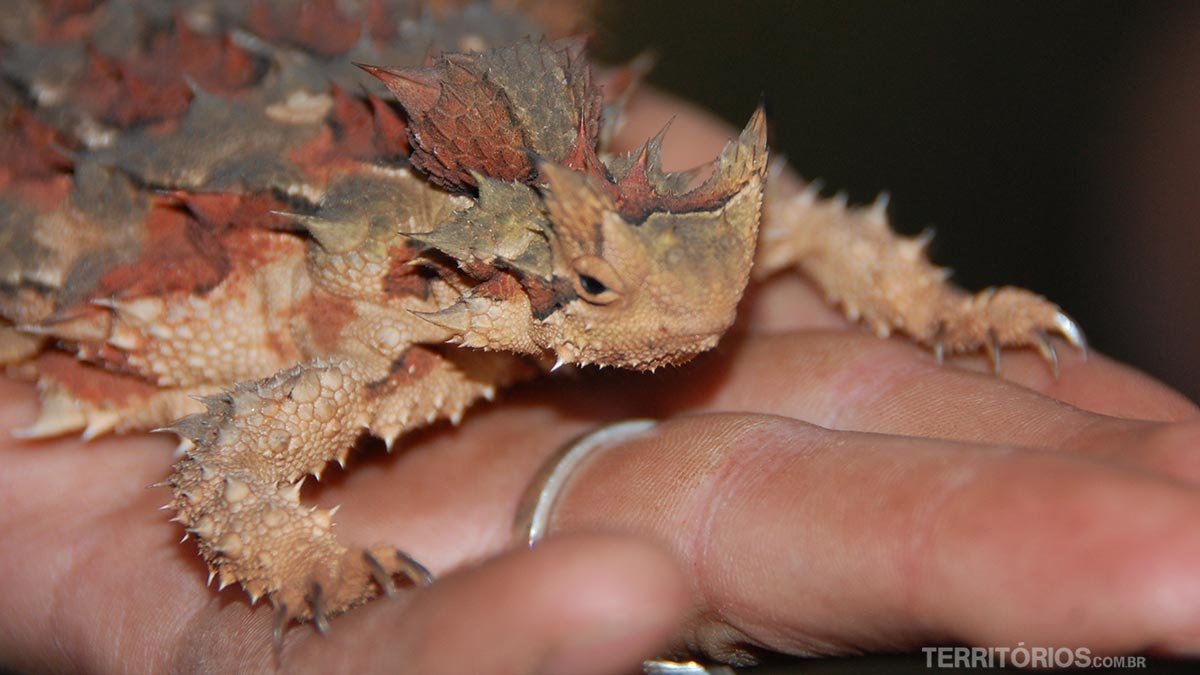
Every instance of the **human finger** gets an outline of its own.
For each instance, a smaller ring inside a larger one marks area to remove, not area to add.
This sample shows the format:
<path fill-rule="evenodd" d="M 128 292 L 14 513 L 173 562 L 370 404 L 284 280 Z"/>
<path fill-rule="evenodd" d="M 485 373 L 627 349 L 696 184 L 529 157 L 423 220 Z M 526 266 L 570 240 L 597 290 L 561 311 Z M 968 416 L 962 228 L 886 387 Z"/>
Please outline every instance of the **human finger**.
<path fill-rule="evenodd" d="M 837 653 L 908 648 L 930 642 L 1011 645 L 1087 646 L 1097 653 L 1137 651 L 1153 647 L 1194 648 L 1185 636 L 1200 634 L 1200 576 L 1194 568 L 1200 537 L 1194 526 L 1200 507 L 1197 490 L 1180 482 L 1073 454 L 826 430 L 782 417 L 726 414 L 693 416 L 665 423 L 653 432 L 601 450 L 576 471 L 555 509 L 551 532 L 607 530 L 655 538 L 672 548 L 693 573 L 693 593 L 706 609 L 690 636 L 692 644 L 724 658 L 740 658 L 753 646 L 798 653 Z"/>
<path fill-rule="evenodd" d="M 1200 483 L 1200 422 L 1174 425 L 1111 417 L 1077 408 L 992 375 L 941 365 L 903 341 L 880 341 L 872 336 L 835 331 L 733 336 L 712 355 L 704 356 L 691 368 L 660 373 L 653 382 L 640 381 L 636 375 L 618 374 L 607 376 L 605 389 L 587 392 L 591 399 L 620 397 L 643 415 L 663 417 L 688 411 L 749 411 L 795 417 L 829 428 L 1028 447 L 1080 451 L 1125 461 Z M 1166 395 L 1149 411 L 1161 418 L 1195 418 L 1194 407 L 1183 399 Z"/>
<path fill-rule="evenodd" d="M 444 578 L 437 584 L 396 602 L 380 601 L 340 618 L 326 638 L 314 634 L 288 647 L 282 661 L 298 672 L 415 672 L 448 675 L 471 672 L 594 675 L 628 672 L 669 645 L 689 604 L 682 573 L 673 560 L 658 548 L 623 536 L 595 535 L 562 538 L 531 551 L 517 551 Z"/>

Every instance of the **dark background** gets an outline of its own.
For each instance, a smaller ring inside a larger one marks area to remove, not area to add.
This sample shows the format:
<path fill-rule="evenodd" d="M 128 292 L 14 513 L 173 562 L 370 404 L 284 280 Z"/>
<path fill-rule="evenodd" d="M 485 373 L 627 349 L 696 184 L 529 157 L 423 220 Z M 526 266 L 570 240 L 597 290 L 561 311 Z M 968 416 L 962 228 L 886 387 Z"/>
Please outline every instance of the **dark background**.
<path fill-rule="evenodd" d="M 1200 398 L 1200 312 L 1191 286 L 1200 282 L 1200 230 L 1193 215 L 1200 211 L 1200 92 L 1200 32 L 1200 12 L 1191 3 L 1037 2 L 733 1 L 621 0 L 600 3 L 596 53 L 608 61 L 627 59 L 648 48 L 659 56 L 651 81 L 697 102 L 740 128 L 762 95 L 771 114 L 773 145 L 807 178 L 823 178 L 827 194 L 846 189 L 853 202 L 869 202 L 882 189 L 892 194 L 890 211 L 899 230 L 910 234 L 934 226 L 934 261 L 954 268 L 956 281 L 970 289 L 1012 283 L 1048 295 L 1079 321 L 1096 349 L 1133 363 L 1172 383 L 1195 400 Z"/>

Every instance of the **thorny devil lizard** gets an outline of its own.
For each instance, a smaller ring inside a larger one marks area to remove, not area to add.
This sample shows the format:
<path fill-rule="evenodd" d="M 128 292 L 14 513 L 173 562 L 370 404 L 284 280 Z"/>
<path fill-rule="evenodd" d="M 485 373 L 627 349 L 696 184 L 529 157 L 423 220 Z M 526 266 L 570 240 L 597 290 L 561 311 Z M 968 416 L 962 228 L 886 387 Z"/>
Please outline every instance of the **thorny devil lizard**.
<path fill-rule="evenodd" d="M 628 155 L 606 150 L 640 72 L 635 65 L 598 75 L 590 68 L 570 5 L 531 2 L 497 5 L 439 2 L 417 9 L 405 0 L 333 0 L 26 2 L 4 18 L 0 111 L 0 359 L 14 375 L 37 380 L 43 412 L 21 435 L 34 439 L 81 431 L 84 438 L 165 427 L 183 438 L 168 505 L 222 585 L 238 582 L 253 599 L 269 598 L 281 619 L 318 622 L 393 588 L 395 574 L 427 582 L 424 568 L 391 547 L 348 548 L 333 537 L 333 512 L 302 505 L 299 484 L 333 460 L 342 463 L 364 429 L 391 445 L 401 433 L 445 419 L 458 423 L 467 407 L 510 384 L 568 364 L 646 370 L 682 363 L 715 345 L 729 327 L 748 282 L 797 269 L 847 314 L 883 337 L 896 330 L 941 354 L 987 350 L 997 365 L 1000 347 L 1034 347 L 1057 367 L 1051 332 L 1082 348 L 1080 331 L 1056 306 L 1027 291 L 1008 287 L 972 295 L 954 287 L 924 256 L 925 239 L 893 235 L 882 203 L 859 209 L 771 178 L 766 122 L 761 108 L 709 168 L 673 173 L 660 167 L 661 134 Z"/>

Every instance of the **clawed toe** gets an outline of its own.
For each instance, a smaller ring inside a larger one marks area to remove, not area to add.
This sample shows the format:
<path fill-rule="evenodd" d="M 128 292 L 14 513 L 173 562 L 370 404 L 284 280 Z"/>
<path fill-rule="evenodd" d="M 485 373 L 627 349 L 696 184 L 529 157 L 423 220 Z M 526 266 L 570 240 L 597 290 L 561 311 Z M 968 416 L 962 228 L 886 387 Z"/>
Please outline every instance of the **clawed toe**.
<path fill-rule="evenodd" d="M 271 600 L 275 608 L 274 640 L 279 644 L 292 620 L 311 621 L 320 634 L 326 634 L 330 628 L 330 618 L 381 593 L 390 597 L 398 592 L 397 576 L 403 577 L 409 586 L 426 586 L 434 582 L 434 576 L 427 568 L 402 551 L 389 547 L 378 547 L 356 553 L 347 550 L 340 571 L 326 578 L 315 575 L 307 585 L 308 591 L 302 596 L 296 591 L 305 587 L 303 583 L 290 589 L 281 589 L 271 594 Z"/>
<path fill-rule="evenodd" d="M 393 595 L 396 591 L 394 579 L 395 575 L 401 575 L 407 579 L 415 586 L 423 587 L 432 584 L 435 578 L 427 568 L 410 556 L 402 551 L 391 547 L 380 547 L 372 551 L 364 551 L 363 555 L 374 580 L 387 595 Z"/>
<path fill-rule="evenodd" d="M 1061 335 L 1074 347 L 1080 350 L 1086 360 L 1088 349 L 1086 338 L 1076 322 L 1064 313 L 1059 312 L 1054 316 L 1055 330 Z"/>
<path fill-rule="evenodd" d="M 393 596 L 398 592 L 391 574 L 385 568 L 379 560 L 369 551 L 364 551 L 363 554 L 364 559 L 376 584 L 380 587 L 386 596 Z"/>
<path fill-rule="evenodd" d="M 993 373 L 998 376 L 1001 372 L 1001 353 L 1002 347 L 999 339 L 993 330 L 989 330 L 987 334 L 987 339 L 984 344 L 985 350 L 989 358 Z"/>
<path fill-rule="evenodd" d="M 1035 346 L 1039 351 L 1044 359 L 1050 364 L 1053 377 L 1057 381 L 1060 372 L 1058 355 L 1056 349 L 1044 332 L 1039 332 Z"/>
<path fill-rule="evenodd" d="M 277 648 L 282 645 L 283 637 L 291 618 L 287 604 L 283 602 L 277 602 L 276 607 L 274 625 L 272 634 L 274 643 Z"/>
<path fill-rule="evenodd" d="M 317 630 L 322 634 L 327 634 L 329 629 L 328 614 L 325 606 L 323 588 L 319 582 L 314 582 L 312 589 L 307 599 L 312 616 L 312 620 Z"/>

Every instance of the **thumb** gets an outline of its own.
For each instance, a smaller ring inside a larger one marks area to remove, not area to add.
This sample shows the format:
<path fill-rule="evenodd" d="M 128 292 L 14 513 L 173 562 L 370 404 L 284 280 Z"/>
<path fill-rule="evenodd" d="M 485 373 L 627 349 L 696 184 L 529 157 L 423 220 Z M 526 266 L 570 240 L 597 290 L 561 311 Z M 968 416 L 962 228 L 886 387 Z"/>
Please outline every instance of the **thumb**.
<path fill-rule="evenodd" d="M 328 637 L 310 636 L 287 659 L 309 672 L 416 672 L 434 675 L 472 672 L 595 675 L 630 672 L 643 660 L 661 653 L 677 633 L 688 607 L 686 587 L 678 564 L 661 549 L 630 537 L 610 535 L 573 535 L 547 542 L 536 549 L 511 552 L 476 567 L 441 578 L 436 585 L 391 601 L 375 603 L 343 617 Z"/>

